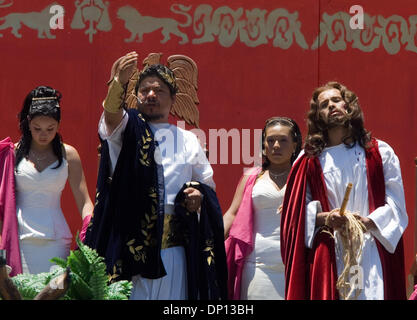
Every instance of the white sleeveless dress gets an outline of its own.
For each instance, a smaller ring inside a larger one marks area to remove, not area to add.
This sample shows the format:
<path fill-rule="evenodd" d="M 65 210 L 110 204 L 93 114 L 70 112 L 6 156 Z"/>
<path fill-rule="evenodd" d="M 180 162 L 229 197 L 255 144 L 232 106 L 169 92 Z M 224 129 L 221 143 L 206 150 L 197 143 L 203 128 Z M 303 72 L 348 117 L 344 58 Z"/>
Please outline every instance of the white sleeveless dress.
<path fill-rule="evenodd" d="M 280 222 L 281 216 L 278 210 L 283 201 L 286 185 L 278 191 L 269 179 L 259 179 L 253 187 L 252 196 L 254 215 L 254 249 L 246 259 L 242 275 L 241 296 L 241 300 L 280 300 L 285 298 L 285 271 L 281 256 L 280 247 Z"/>
<path fill-rule="evenodd" d="M 62 191 L 64 189 L 68 175 L 68 163 L 64 158 L 60 168 L 54 169 L 59 162 L 56 161 L 39 173 L 33 163 L 23 158 L 19 164 L 15 173 L 16 185 L 16 208 L 18 221 L 20 250 L 22 263 L 23 272 L 35 274 L 43 272 L 49 272 L 53 264 L 48 260 L 54 257 L 60 257 L 64 259 L 69 255 L 70 246 L 72 241 L 72 235 L 68 225 L 63 214 L 60 203 Z"/>

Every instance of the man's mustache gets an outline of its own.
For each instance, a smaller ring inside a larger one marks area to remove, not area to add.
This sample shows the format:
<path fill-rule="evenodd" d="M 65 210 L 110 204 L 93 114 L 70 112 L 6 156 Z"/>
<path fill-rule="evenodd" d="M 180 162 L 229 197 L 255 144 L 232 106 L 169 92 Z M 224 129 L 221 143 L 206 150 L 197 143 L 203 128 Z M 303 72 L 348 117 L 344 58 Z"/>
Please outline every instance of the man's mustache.
<path fill-rule="evenodd" d="M 349 114 L 343 114 L 342 116 L 334 117 L 326 117 L 320 116 L 320 119 L 323 124 L 328 127 L 333 127 L 337 126 L 346 125 L 350 122 L 351 118 Z"/>
<path fill-rule="evenodd" d="M 132 94 L 137 100 L 138 107 L 139 106 L 148 106 L 150 105 L 155 106 L 159 106 L 159 102 L 156 100 L 148 101 L 150 100 L 144 99 L 146 100 L 141 100 L 138 96 L 132 93 Z"/>

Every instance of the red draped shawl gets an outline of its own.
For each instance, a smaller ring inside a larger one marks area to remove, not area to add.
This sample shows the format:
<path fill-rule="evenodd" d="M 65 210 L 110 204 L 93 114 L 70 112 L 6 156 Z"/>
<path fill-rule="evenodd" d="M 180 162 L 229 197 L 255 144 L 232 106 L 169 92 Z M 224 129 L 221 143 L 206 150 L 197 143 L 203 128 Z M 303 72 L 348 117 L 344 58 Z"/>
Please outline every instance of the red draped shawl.
<path fill-rule="evenodd" d="M 21 259 L 20 255 L 18 231 L 18 226 L 16 212 L 15 184 L 14 173 L 14 165 L 15 161 L 14 152 L 14 146 L 10 138 L 0 141 L 0 221 L 2 221 L 3 225 L 1 232 L 2 239 L 0 245 L 0 249 L 6 250 L 7 256 L 7 264 L 12 267 L 11 276 L 22 273 Z"/>

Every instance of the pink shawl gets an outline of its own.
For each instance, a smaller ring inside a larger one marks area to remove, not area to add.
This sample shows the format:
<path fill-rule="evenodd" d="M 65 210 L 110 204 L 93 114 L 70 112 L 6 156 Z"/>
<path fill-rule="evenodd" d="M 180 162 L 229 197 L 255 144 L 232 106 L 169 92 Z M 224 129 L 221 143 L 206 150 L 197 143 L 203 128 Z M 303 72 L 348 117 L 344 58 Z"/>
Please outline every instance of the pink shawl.
<path fill-rule="evenodd" d="M 230 230 L 229 235 L 225 242 L 225 246 L 227 258 L 228 272 L 228 293 L 229 299 L 238 300 L 240 299 L 241 282 L 245 258 L 252 252 L 254 246 L 253 231 L 253 218 L 252 191 L 258 174 L 261 170 L 261 168 L 253 168 L 246 174 L 250 175 L 245 185 L 242 201 Z"/>
<path fill-rule="evenodd" d="M 417 285 L 415 285 L 414 288 L 414 292 L 410 295 L 409 300 L 417 300 Z"/>
<path fill-rule="evenodd" d="M 14 145 L 9 137 L 0 142 L 0 221 L 4 222 L 1 232 L 1 237 L 0 250 L 6 250 L 7 256 L 7 264 L 12 267 L 11 276 L 22 273 L 21 259 L 20 254 L 16 208 L 15 188 L 14 167 L 15 160 L 14 151 Z"/>

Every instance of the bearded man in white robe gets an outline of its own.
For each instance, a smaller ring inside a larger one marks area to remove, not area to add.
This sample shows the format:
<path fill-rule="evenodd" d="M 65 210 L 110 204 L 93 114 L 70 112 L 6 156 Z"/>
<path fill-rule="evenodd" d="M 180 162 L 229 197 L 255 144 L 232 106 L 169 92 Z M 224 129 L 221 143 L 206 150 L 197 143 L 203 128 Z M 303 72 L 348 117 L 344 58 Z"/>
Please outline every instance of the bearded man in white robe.
<path fill-rule="evenodd" d="M 408 223 L 400 164 L 398 158 L 391 147 L 385 142 L 372 138 L 370 133 L 364 128 L 363 114 L 360 108 L 357 96 L 343 85 L 336 82 L 330 82 L 315 90 L 310 103 L 311 107 L 308 116 L 308 131 L 304 150 L 294 165 L 289 178 L 283 206 L 281 230 L 282 257 L 286 267 L 286 299 L 337 299 L 341 297 L 336 286 L 336 280 L 341 274 L 345 266 L 341 232 L 348 220 L 340 211 L 344 197 L 346 188 L 349 183 L 353 184 L 346 210 L 351 212 L 365 227 L 362 251 L 358 263 L 351 271 L 351 285 L 356 287 L 358 294 L 357 299 L 406 299 L 402 236 Z"/>

